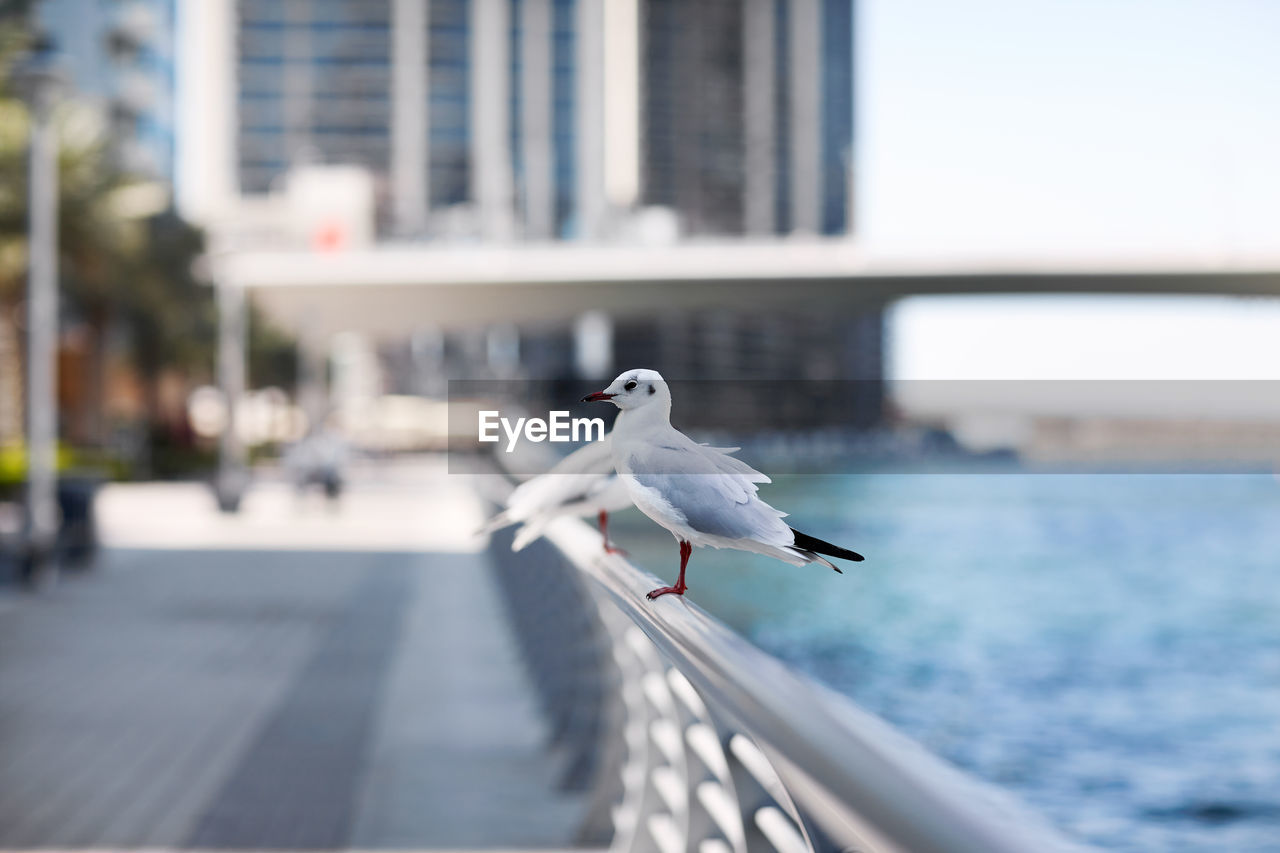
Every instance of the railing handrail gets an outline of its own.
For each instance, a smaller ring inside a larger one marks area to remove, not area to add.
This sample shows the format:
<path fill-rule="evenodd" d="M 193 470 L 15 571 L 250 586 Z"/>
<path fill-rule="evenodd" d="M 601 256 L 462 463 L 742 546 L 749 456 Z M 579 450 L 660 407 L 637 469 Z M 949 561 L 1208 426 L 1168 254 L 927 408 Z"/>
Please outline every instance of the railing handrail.
<path fill-rule="evenodd" d="M 1017 853 L 1080 849 L 1084 846 L 1067 840 L 1008 794 L 963 773 L 843 696 L 794 671 L 754 646 L 686 598 L 669 596 L 650 602 L 644 594 L 662 582 L 621 557 L 602 553 L 599 535 L 579 519 L 563 518 L 549 526 L 545 534 L 572 566 L 594 581 L 697 690 L 705 702 L 752 738 L 768 757 L 791 798 L 839 848 L 913 851 L 917 853 Z"/>

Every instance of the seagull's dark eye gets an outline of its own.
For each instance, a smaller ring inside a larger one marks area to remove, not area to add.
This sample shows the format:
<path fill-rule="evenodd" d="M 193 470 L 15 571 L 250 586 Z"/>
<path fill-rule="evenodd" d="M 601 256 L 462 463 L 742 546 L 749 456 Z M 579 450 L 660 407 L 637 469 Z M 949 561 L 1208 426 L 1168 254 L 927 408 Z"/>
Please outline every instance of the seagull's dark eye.
<path fill-rule="evenodd" d="M 627 392 L 633 390 L 637 387 L 637 382 L 633 380 L 625 383 L 624 388 Z"/>

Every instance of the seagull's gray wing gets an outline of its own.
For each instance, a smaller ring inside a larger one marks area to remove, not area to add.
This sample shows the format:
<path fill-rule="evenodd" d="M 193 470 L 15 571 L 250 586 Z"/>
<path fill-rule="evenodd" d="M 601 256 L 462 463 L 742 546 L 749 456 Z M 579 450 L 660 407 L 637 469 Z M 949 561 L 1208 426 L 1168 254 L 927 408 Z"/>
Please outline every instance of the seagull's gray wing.
<path fill-rule="evenodd" d="M 755 539 L 772 543 L 790 544 L 789 529 L 781 520 L 785 515 L 762 501 L 756 495 L 758 482 L 768 482 L 768 478 L 745 463 L 717 451 L 694 443 L 673 443 L 649 446 L 632 464 L 632 474 L 639 484 L 654 490 L 683 516 L 688 526 L 701 533 L 732 539 Z"/>

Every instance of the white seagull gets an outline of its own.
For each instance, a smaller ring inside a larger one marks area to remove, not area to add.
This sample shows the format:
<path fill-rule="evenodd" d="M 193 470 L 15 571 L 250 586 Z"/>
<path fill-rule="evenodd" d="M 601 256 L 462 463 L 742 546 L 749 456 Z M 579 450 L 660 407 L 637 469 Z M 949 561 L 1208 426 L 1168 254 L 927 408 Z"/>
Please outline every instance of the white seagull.
<path fill-rule="evenodd" d="M 608 514 L 630 507 L 632 503 L 628 489 L 615 474 L 609 435 L 602 440 L 589 443 L 570 454 L 546 472 L 520 484 L 508 497 L 506 509 L 494 517 L 479 530 L 478 534 L 487 534 L 515 523 L 522 523 L 512 543 L 512 550 L 518 552 L 540 537 L 548 523 L 561 516 L 597 517 L 606 553 L 621 553 L 608 540 L 607 526 Z"/>
<path fill-rule="evenodd" d="M 622 410 L 611 434 L 613 464 L 637 508 L 674 535 L 679 544 L 681 562 L 677 584 L 648 592 L 651 600 L 667 594 L 683 595 L 686 590 L 685 571 L 693 545 L 737 549 L 768 555 L 796 566 L 817 562 L 842 571 L 822 555 L 862 562 L 861 555 L 795 530 L 782 521 L 785 515 L 757 497 L 758 483 L 770 483 L 770 478 L 722 450 L 698 444 L 671 426 L 669 419 L 672 401 L 669 389 L 659 372 L 640 368 L 622 373 L 607 389 L 585 396 L 584 401 L 610 401 Z"/>

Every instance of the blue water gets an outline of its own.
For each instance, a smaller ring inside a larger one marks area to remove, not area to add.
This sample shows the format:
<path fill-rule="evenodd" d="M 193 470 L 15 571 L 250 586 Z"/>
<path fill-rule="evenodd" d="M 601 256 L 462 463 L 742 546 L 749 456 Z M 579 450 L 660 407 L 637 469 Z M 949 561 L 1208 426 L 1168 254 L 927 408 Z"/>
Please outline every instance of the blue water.
<path fill-rule="evenodd" d="M 794 476 L 763 487 L 762 496 L 791 513 L 795 527 L 863 552 L 868 561 L 839 575 L 816 566 L 797 569 L 761 557 L 706 549 L 694 552 L 688 576 L 691 598 L 780 657 L 851 697 L 959 766 L 1020 796 L 1069 835 L 1109 849 L 1127 851 L 1280 851 L 1280 481 L 1269 475 L 1073 475 L 1003 474 Z M 636 561 L 671 581 L 678 557 L 671 537 L 633 511 L 616 519 L 616 537 Z"/>

